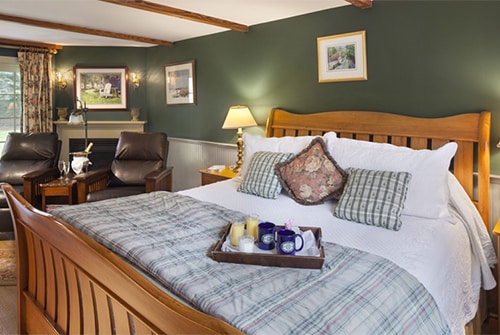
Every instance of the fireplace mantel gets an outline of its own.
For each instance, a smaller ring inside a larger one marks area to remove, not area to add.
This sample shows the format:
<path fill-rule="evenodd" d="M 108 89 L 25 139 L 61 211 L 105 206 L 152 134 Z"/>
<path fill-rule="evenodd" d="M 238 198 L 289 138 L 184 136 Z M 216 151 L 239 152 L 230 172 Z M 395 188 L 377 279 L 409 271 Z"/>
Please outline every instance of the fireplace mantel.
<path fill-rule="evenodd" d="M 88 121 L 88 138 L 118 138 L 122 131 L 144 132 L 144 125 L 148 122 L 144 121 Z M 69 125 L 67 121 L 54 121 L 58 135 L 62 142 L 61 153 L 60 157 L 64 160 L 69 160 L 69 138 L 85 138 L 85 133 L 83 125 Z"/>

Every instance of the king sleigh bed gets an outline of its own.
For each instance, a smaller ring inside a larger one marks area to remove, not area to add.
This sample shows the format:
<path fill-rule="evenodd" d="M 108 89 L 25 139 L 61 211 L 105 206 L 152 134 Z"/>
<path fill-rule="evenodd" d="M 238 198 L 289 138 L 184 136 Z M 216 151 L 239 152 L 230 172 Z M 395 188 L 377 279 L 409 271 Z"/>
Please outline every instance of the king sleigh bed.
<path fill-rule="evenodd" d="M 377 112 L 345 111 L 299 114 L 273 109 L 268 117 L 266 137 L 245 134 L 245 162 L 237 178 L 176 193 L 160 192 L 56 208 L 49 214 L 33 208 L 8 185 L 3 185 L 15 224 L 18 261 L 18 329 L 20 333 L 68 334 L 112 333 L 118 334 L 459 334 L 480 332 L 480 292 L 494 288 L 496 284 L 490 268 L 497 262 L 489 235 L 489 112 L 469 113 L 442 118 L 426 119 Z M 307 227 L 321 227 L 325 259 L 321 269 L 312 269 L 219 262 L 213 259 L 211 252 L 228 223 L 243 221 L 250 215 L 281 225 L 288 222 L 307 232 Z M 369 201 L 355 197 L 363 180 L 378 187 L 377 192 L 394 183 L 398 185 L 395 197 L 382 197 L 370 191 Z M 318 160 L 329 163 L 322 170 L 307 164 Z M 300 157 L 307 167 L 301 170 Z M 332 182 L 330 172 L 337 175 Z"/>

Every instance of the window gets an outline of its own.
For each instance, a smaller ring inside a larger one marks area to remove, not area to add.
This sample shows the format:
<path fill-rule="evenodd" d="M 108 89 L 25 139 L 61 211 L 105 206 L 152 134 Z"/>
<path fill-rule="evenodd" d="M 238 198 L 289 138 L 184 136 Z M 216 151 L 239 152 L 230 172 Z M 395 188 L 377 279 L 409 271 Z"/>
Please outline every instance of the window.
<path fill-rule="evenodd" d="M 20 131 L 21 103 L 21 95 L 20 72 L 18 63 L 16 57 L 10 57 L 0 56 L 0 153 L 2 150 L 7 134 L 14 131 L 18 132 Z"/>

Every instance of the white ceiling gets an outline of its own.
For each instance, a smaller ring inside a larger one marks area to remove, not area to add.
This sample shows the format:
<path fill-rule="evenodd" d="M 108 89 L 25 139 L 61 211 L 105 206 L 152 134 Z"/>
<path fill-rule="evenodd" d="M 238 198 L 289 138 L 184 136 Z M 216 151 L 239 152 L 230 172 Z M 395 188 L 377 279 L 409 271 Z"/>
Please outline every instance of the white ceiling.
<path fill-rule="evenodd" d="M 39 20 L 149 38 L 173 42 L 221 32 L 227 29 L 137 9 L 96 0 L 0 0 L 0 15 L 6 15 Z M 351 5 L 344 0 L 148 0 L 151 2 L 217 18 L 248 26 L 254 25 L 337 7 Z M 156 45 L 127 40 L 42 28 L 34 26 L 0 20 L 0 38 L 52 44 L 66 46 L 129 46 L 146 47 Z"/>

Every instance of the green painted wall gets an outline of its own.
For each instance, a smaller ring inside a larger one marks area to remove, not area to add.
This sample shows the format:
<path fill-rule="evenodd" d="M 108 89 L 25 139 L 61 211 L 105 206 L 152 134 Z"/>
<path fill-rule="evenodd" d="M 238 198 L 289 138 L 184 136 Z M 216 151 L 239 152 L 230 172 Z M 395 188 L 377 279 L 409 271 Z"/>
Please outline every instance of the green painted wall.
<path fill-rule="evenodd" d="M 15 57 L 17 57 L 17 49 L 12 49 L 0 48 L 0 56 Z"/>
<path fill-rule="evenodd" d="M 249 33 L 227 32 L 179 42 L 172 47 L 134 48 L 89 48 L 65 47 L 56 57 L 56 69 L 72 69 L 73 65 L 128 65 L 129 71 L 142 73 L 141 87 L 136 90 L 129 86 L 131 106 L 143 108 L 141 119 L 148 121 L 148 130 L 163 130 L 171 136 L 222 142 L 235 142 L 234 131 L 221 129 L 228 107 L 235 104 L 249 105 L 260 126 L 264 126 L 269 108 L 280 107 L 301 113 L 343 109 L 360 110 L 376 110 L 408 115 L 435 117 L 484 110 L 492 110 L 492 174 L 500 174 L 500 151 L 493 146 L 500 137 L 500 23 L 500 2 L 484 1 L 376 1 L 372 9 L 363 10 L 349 6 L 251 27 Z M 316 37 L 366 30 L 368 81 L 318 83 Z M 196 59 L 197 105 L 165 106 L 164 65 L 168 63 Z M 126 119 L 130 117 L 127 112 L 94 112 L 89 118 Z M 70 85 L 65 91 L 56 93 L 56 106 L 72 104 L 72 93 Z M 248 129 L 252 132 L 261 132 L 261 129 Z"/>

